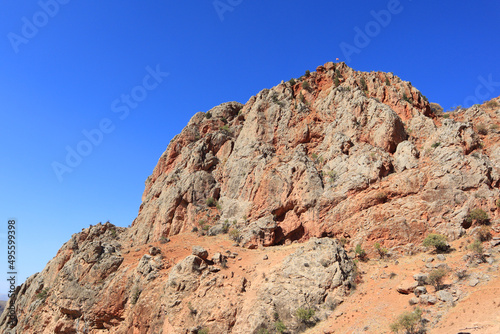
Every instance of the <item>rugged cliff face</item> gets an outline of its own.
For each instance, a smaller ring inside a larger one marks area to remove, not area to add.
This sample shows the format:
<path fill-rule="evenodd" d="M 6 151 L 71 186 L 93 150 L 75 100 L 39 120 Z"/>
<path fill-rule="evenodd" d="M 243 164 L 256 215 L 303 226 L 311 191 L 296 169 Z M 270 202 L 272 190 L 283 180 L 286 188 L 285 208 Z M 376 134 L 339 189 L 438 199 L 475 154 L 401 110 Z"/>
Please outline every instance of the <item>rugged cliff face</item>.
<path fill-rule="evenodd" d="M 206 327 L 212 333 L 256 333 L 274 329 L 279 321 L 295 334 L 312 324 L 310 319 L 301 319 L 296 310 L 315 310 L 314 321 L 325 320 L 352 289 L 355 278 L 355 267 L 338 240 L 350 248 L 354 245 L 380 243 L 394 255 L 422 250 L 421 241 L 429 231 L 444 234 L 451 241 L 474 230 L 477 226 L 469 216 L 471 209 L 482 208 L 495 221 L 498 217 L 497 200 L 500 196 L 500 143 L 498 99 L 486 104 L 444 115 L 435 112 L 422 94 L 410 84 L 389 73 L 356 71 L 341 63 L 328 63 L 306 76 L 262 91 L 244 105 L 234 102 L 222 104 L 205 113 L 196 113 L 180 134 L 174 137 L 148 179 L 138 216 L 129 229 L 99 224 L 74 235 L 40 273 L 29 278 L 9 302 L 15 304 L 18 317 L 15 330 L 20 333 L 195 333 Z M 0 319 L 0 330 L 7 331 L 7 316 L 5 312 Z M 191 250 L 192 244 L 208 249 Z"/>
<path fill-rule="evenodd" d="M 381 241 L 390 247 L 402 246 L 408 248 L 421 239 L 425 231 L 434 229 L 454 239 L 464 233 L 464 219 L 470 209 L 479 206 L 488 210 L 495 209 L 494 199 L 498 196 L 498 134 L 495 128 L 487 135 L 477 134 L 477 127 L 481 122 L 489 126 L 498 123 L 497 113 L 486 108 L 474 107 L 460 113 L 458 120 L 436 117 L 422 94 L 415 88 L 391 74 L 357 72 L 343 64 L 328 63 L 294 83 L 283 83 L 269 90 L 264 90 L 244 104 L 226 103 L 207 112 L 195 114 L 185 129 L 174 138 L 147 182 L 139 214 L 133 225 L 133 234 L 138 243 L 149 242 L 197 228 L 235 221 L 245 247 L 269 246 L 296 240 L 304 241 L 313 236 L 345 237 L 356 242 L 367 240 Z M 210 197 L 218 202 L 219 210 L 206 206 Z M 485 140 L 493 144 L 485 149 Z"/>

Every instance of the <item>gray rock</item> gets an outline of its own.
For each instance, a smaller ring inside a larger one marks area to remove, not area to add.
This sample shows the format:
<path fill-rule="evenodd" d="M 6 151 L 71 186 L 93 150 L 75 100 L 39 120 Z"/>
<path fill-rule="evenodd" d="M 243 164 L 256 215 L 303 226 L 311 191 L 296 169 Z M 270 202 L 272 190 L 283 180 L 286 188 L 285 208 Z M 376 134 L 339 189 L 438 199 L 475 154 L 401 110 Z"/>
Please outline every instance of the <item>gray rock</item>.
<path fill-rule="evenodd" d="M 152 246 L 149 250 L 149 254 L 153 256 L 157 255 L 161 253 L 161 249 L 157 247 Z"/>
<path fill-rule="evenodd" d="M 394 155 L 395 163 L 395 167 L 396 171 L 401 172 L 407 169 L 415 168 L 418 164 L 418 159 L 420 154 L 418 150 L 414 144 L 408 141 L 404 141 L 399 143 L 397 147 L 396 151 Z"/>
<path fill-rule="evenodd" d="M 203 248 L 204 247 L 198 246 L 193 246 L 192 249 L 192 254 L 199 257 L 203 259 L 207 259 L 208 257 L 208 251 Z"/>
<path fill-rule="evenodd" d="M 136 270 L 140 273 L 145 276 L 149 274 L 154 271 L 157 271 L 163 267 L 163 264 L 160 257 L 155 257 L 154 259 L 151 255 L 145 254 L 141 259 L 138 264 Z"/>
<path fill-rule="evenodd" d="M 479 279 L 475 278 L 471 278 L 469 281 L 469 286 L 474 287 L 480 282 Z"/>
<path fill-rule="evenodd" d="M 150 273 L 153 269 L 151 264 L 150 262 L 152 258 L 150 255 L 145 254 L 140 260 L 138 264 L 136 269 L 137 271 L 138 272 L 144 275 L 146 275 Z"/>
<path fill-rule="evenodd" d="M 419 298 L 415 297 L 411 297 L 413 298 L 410 298 L 409 303 L 411 305 L 415 305 L 419 303 Z"/>
<path fill-rule="evenodd" d="M 208 235 L 211 236 L 215 236 L 221 234 L 223 234 L 227 229 L 227 227 L 225 227 L 224 223 L 220 223 L 211 227 L 208 231 Z"/>
<path fill-rule="evenodd" d="M 427 280 L 428 278 L 428 274 L 422 273 L 418 273 L 413 276 L 413 277 L 417 282 L 419 286 L 423 286 Z"/>
<path fill-rule="evenodd" d="M 397 292 L 403 294 L 409 294 L 414 292 L 414 291 L 418 286 L 418 282 L 414 281 L 404 280 L 406 281 L 401 282 L 399 286 L 397 288 Z"/>
<path fill-rule="evenodd" d="M 446 261 L 446 259 L 445 255 L 441 254 L 438 254 L 437 257 L 438 260 L 441 261 Z"/>
<path fill-rule="evenodd" d="M 217 264 L 221 263 L 223 259 L 223 255 L 221 253 L 217 252 L 216 254 L 215 252 L 211 259 L 213 263 Z"/>
<path fill-rule="evenodd" d="M 209 266 L 208 268 L 209 272 L 214 273 L 219 272 L 220 270 L 220 268 L 216 266 Z"/>
<path fill-rule="evenodd" d="M 420 296 L 419 297 L 420 303 L 428 305 L 432 305 L 436 304 L 437 300 L 435 296 L 429 294 L 425 294 Z"/>
<path fill-rule="evenodd" d="M 240 242 L 243 247 L 254 249 L 260 245 L 269 246 L 273 245 L 275 241 L 275 232 L 277 228 L 277 224 L 274 220 L 273 215 L 267 215 L 252 223 L 245 228 L 242 233 Z"/>
<path fill-rule="evenodd" d="M 445 290 L 441 290 L 437 292 L 436 295 L 438 299 L 444 302 L 451 303 L 453 303 L 454 300 L 453 295 L 449 292 Z"/>
<path fill-rule="evenodd" d="M 435 268 L 440 269 L 450 270 L 449 266 L 445 263 L 438 263 L 440 264 L 436 264 L 435 267 Z"/>
<path fill-rule="evenodd" d="M 427 294 L 427 291 L 425 286 L 419 286 L 415 288 L 414 293 L 416 297 L 419 297 L 420 295 Z"/>
<path fill-rule="evenodd" d="M 336 305 L 340 304 L 347 292 L 353 278 L 353 265 L 340 243 L 330 238 L 311 238 L 308 242 L 299 248 L 295 252 L 284 259 L 282 263 L 266 275 L 267 282 L 258 289 L 259 303 L 252 307 L 252 313 L 260 320 L 249 329 L 248 322 L 242 322 L 241 326 L 246 325 L 244 333 L 253 333 L 261 324 L 265 324 L 268 328 L 273 325 L 275 321 L 272 316 L 276 311 L 282 319 L 292 320 L 289 315 L 294 313 L 298 307 L 306 307 L 306 299 L 308 307 L 313 307 L 318 310 L 315 316 L 320 320 L 326 319 Z M 304 266 L 305 262 L 309 266 Z M 235 326 L 240 326 L 239 322 Z"/>
<path fill-rule="evenodd" d="M 94 272 L 102 279 L 104 279 L 110 275 L 111 273 L 116 272 L 121 265 L 124 259 L 123 257 L 114 255 L 112 255 L 104 258 L 93 266 L 92 268 L 92 272 Z"/>
<path fill-rule="evenodd" d="M 500 244 L 500 238 L 496 237 L 494 237 L 490 242 L 490 244 L 492 248 L 495 247 L 499 246 Z"/>
<path fill-rule="evenodd" d="M 199 277 L 203 270 L 207 269 L 207 264 L 200 257 L 193 255 L 188 255 L 185 259 L 178 263 L 172 268 L 170 272 L 166 283 L 167 288 L 171 288 L 177 291 L 192 291 L 196 289 L 199 285 Z"/>

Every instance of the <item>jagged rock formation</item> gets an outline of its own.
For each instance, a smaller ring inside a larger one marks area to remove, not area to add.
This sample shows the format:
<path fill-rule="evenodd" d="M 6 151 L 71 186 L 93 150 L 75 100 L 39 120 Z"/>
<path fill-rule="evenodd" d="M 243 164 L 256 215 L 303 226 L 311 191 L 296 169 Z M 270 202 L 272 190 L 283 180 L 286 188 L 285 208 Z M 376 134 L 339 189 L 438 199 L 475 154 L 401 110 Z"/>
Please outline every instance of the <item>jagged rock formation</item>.
<path fill-rule="evenodd" d="M 196 113 L 182 132 L 172 140 L 146 184 L 142 206 L 133 226 L 135 238 L 141 243 L 153 241 L 207 224 L 214 225 L 236 220 L 245 247 L 268 246 L 315 236 L 344 236 L 358 242 L 365 239 L 383 241 L 390 247 L 403 246 L 419 241 L 426 230 L 436 229 L 454 239 L 463 234 L 463 220 L 471 207 L 493 208 L 499 182 L 498 164 L 481 149 L 481 136 L 476 133 L 471 116 L 464 122 L 436 117 L 425 97 L 415 88 L 391 74 L 357 72 L 343 64 L 328 63 L 294 84 L 282 83 L 253 97 L 244 105 L 235 102 L 223 104 L 206 113 Z M 463 114 L 484 118 L 486 124 L 498 124 L 497 114 L 475 107 Z M 220 211 L 206 205 L 209 198 L 217 199 Z M 489 137 L 497 137 L 496 129 Z"/>
<path fill-rule="evenodd" d="M 29 278 L 8 303 L 15 305 L 18 315 L 16 333 L 195 333 L 206 327 L 213 333 L 256 333 L 260 330 L 273 330 L 276 321 L 281 321 L 295 334 L 311 323 L 297 319 L 296 308 L 315 309 L 313 322 L 325 319 L 348 292 L 354 277 L 353 264 L 335 238 L 349 246 L 378 242 L 394 254 L 421 250 L 421 241 L 428 232 L 438 232 L 453 240 L 476 228 L 467 213 L 474 208 L 483 208 L 494 221 L 498 218 L 500 143 L 498 98 L 487 104 L 444 115 L 410 84 L 389 73 L 356 71 L 341 63 L 327 63 L 308 75 L 260 92 L 244 105 L 234 102 L 222 104 L 205 113 L 196 113 L 180 134 L 174 137 L 147 181 L 138 216 L 129 229 L 99 224 L 74 235 L 40 273 Z M 1 331 L 7 330 L 7 316 L 5 312 L 0 319 Z M 242 247 L 236 253 L 226 232 Z M 195 242 L 210 250 L 190 249 Z M 308 242 L 298 249 L 297 243 Z"/>

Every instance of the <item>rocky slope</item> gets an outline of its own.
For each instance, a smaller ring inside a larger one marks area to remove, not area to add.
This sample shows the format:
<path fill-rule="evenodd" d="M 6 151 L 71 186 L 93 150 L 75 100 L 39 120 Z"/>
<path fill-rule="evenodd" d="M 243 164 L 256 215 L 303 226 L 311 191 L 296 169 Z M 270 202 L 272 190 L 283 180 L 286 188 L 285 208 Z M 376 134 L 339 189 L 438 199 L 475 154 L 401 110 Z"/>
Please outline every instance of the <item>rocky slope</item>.
<path fill-rule="evenodd" d="M 341 63 L 328 63 L 302 77 L 262 91 L 244 105 L 234 102 L 222 104 L 205 113 L 196 113 L 181 133 L 172 139 L 146 183 L 139 215 L 128 230 L 108 223 L 84 229 L 63 246 L 42 272 L 29 278 L 8 303 L 15 303 L 18 316 L 16 333 L 200 333 L 206 328 L 211 333 L 273 333 L 276 323 L 282 323 L 292 333 L 303 331 L 314 323 L 330 318 L 333 311 L 352 290 L 357 270 L 341 244 L 350 249 L 360 243 L 373 255 L 372 245 L 377 242 L 387 249 L 392 257 L 424 251 L 421 241 L 430 231 L 446 235 L 450 241 L 476 233 L 479 224 L 468 214 L 474 209 L 484 209 L 495 226 L 498 218 L 500 143 L 498 99 L 450 114 L 439 113 L 415 87 L 389 73 L 356 71 Z M 4 313 L 0 319 L 0 328 L 6 331 L 8 316 Z M 312 318 L 303 317 L 310 310 L 315 312 Z M 190 249 L 193 244 L 208 249 Z"/>

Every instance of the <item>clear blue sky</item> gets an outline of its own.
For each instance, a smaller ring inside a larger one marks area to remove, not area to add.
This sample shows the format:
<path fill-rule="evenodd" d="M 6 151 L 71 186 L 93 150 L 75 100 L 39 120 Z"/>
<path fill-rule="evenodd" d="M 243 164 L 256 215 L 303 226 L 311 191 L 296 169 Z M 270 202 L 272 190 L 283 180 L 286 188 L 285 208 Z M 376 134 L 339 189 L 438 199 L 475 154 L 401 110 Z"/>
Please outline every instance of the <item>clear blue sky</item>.
<path fill-rule="evenodd" d="M 213 0 L 158 1 L 119 0 L 99 1 L 53 0 L 2 1 L 0 5 L 0 90 L 1 130 L 0 199 L 0 278 L 6 273 L 6 228 L 9 217 L 18 220 L 18 283 L 44 267 L 71 235 L 90 225 L 108 220 L 119 226 L 128 226 L 137 214 L 145 181 L 173 136 L 181 131 L 193 114 L 227 101 L 245 102 L 256 93 L 338 58 L 357 70 L 391 72 L 411 82 L 431 100 L 439 103 L 446 109 L 500 95 L 500 84 L 483 86 L 481 79 L 500 82 L 499 1 L 493 1 L 283 1 L 220 0 L 216 10 Z M 68 149 L 83 152 L 81 161 L 74 157 L 67 162 Z M 91 133 L 94 144 L 87 140 L 83 131 Z M 0 293 L 5 293 L 6 285 L 1 279 Z"/>

